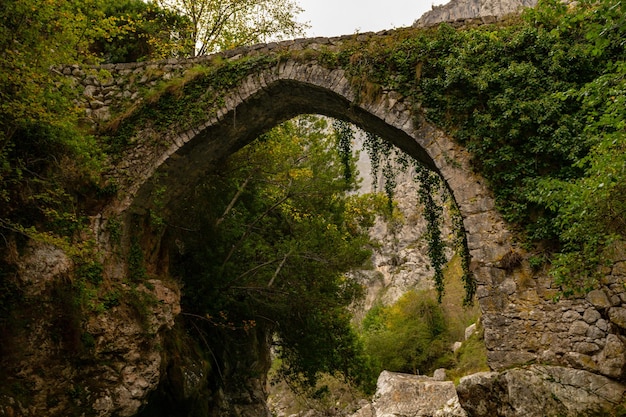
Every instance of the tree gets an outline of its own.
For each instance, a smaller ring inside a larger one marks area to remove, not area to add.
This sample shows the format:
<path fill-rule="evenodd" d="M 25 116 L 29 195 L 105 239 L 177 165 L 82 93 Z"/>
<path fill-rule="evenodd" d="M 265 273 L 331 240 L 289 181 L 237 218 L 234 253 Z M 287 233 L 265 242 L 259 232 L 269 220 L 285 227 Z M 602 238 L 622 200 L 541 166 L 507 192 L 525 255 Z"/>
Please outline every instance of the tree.
<path fill-rule="evenodd" d="M 185 230 L 196 230 L 178 238 L 185 241 L 185 254 L 175 261 L 177 275 L 181 276 L 185 284 L 183 309 L 194 317 L 202 317 L 209 340 L 231 337 L 254 326 L 263 326 L 273 333 L 279 355 L 283 360 L 285 375 L 296 381 L 313 384 L 319 372 L 339 372 L 353 379 L 360 379 L 362 358 L 357 336 L 350 326 L 350 314 L 347 308 L 362 292 L 361 287 L 344 273 L 369 259 L 367 227 L 374 219 L 364 204 L 358 205 L 357 197 L 345 195 L 355 187 L 354 177 L 347 181 L 343 176 L 344 168 L 336 149 L 336 139 L 328 133 L 324 119 L 303 118 L 280 125 L 231 157 L 197 189 L 197 196 L 186 210 L 199 216 L 183 226 Z"/>
<path fill-rule="evenodd" d="M 296 21 L 296 16 L 302 11 L 293 0 L 155 0 L 164 8 L 172 10 L 179 14 L 187 17 L 191 20 L 192 28 L 190 35 L 192 43 L 195 47 L 194 55 L 199 56 L 219 50 L 229 49 L 244 45 L 266 42 L 270 39 L 278 39 L 302 35 L 307 25 Z"/>
<path fill-rule="evenodd" d="M 11 224 L 33 225 L 45 221 L 46 227 L 63 224 L 64 233 L 70 231 L 72 223 L 80 216 L 72 199 L 97 168 L 100 155 L 93 139 L 78 128 L 78 115 L 72 102 L 75 92 L 68 84 L 69 80 L 60 78 L 50 70 L 54 65 L 84 62 L 88 57 L 88 46 L 92 35 L 96 29 L 81 10 L 93 8 L 96 2 L 88 0 L 80 3 L 64 0 L 54 0 L 43 2 L 32 0 L 6 0 L 0 6 L 0 110 L 0 200 L 0 218 L 4 227 Z"/>
<path fill-rule="evenodd" d="M 159 7 L 157 3 L 147 3 L 141 0 L 102 0 L 99 9 L 89 11 L 95 14 L 93 21 L 101 22 L 108 22 L 107 30 L 97 32 L 88 50 L 108 63 L 131 62 L 159 59 L 190 55 L 193 49 L 189 34 L 192 22 L 185 16 L 178 14 L 172 10 Z"/>

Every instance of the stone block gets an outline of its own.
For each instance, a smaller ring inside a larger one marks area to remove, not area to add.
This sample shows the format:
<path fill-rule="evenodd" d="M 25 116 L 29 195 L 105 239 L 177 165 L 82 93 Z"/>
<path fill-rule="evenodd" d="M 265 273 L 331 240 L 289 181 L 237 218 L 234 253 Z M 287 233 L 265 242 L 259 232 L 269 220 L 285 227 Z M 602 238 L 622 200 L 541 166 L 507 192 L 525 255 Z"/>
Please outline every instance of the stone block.
<path fill-rule="evenodd" d="M 586 300 L 596 307 L 600 309 L 607 308 L 612 306 L 612 304 L 604 291 L 600 289 L 596 289 L 588 293 L 586 297 Z"/>
<path fill-rule="evenodd" d="M 599 320 L 601 317 L 600 313 L 595 309 L 590 307 L 590 308 L 586 309 L 584 314 L 583 315 L 583 319 L 586 323 L 592 324 Z"/>
<path fill-rule="evenodd" d="M 446 371 L 444 368 L 438 368 L 440 369 L 436 369 L 433 374 L 433 380 L 438 381 L 446 381 L 447 378 Z"/>
<path fill-rule="evenodd" d="M 606 339 L 606 343 L 604 348 L 597 358 L 597 361 L 599 365 L 599 371 L 604 375 L 614 378 L 624 378 L 626 366 L 626 347 L 624 338 L 613 334 L 609 334 Z"/>
<path fill-rule="evenodd" d="M 475 333 L 477 328 L 477 324 L 475 323 L 472 324 L 466 328 L 464 334 L 465 340 L 467 340 Z"/>
<path fill-rule="evenodd" d="M 608 310 L 610 322 L 618 326 L 623 329 L 626 329 L 626 308 L 620 307 L 612 307 Z"/>
<path fill-rule="evenodd" d="M 574 349 L 576 352 L 588 355 L 594 354 L 600 350 L 600 348 L 597 344 L 590 342 L 580 342 L 574 344 Z"/>
<path fill-rule="evenodd" d="M 574 336 L 583 336 L 586 334 L 589 327 L 589 324 L 584 321 L 581 320 L 573 322 L 570 326 L 569 331 L 569 335 Z"/>
<path fill-rule="evenodd" d="M 591 324 L 587 331 L 586 336 L 587 337 L 594 340 L 604 339 L 605 336 L 606 338 L 606 333 L 596 326 Z"/>

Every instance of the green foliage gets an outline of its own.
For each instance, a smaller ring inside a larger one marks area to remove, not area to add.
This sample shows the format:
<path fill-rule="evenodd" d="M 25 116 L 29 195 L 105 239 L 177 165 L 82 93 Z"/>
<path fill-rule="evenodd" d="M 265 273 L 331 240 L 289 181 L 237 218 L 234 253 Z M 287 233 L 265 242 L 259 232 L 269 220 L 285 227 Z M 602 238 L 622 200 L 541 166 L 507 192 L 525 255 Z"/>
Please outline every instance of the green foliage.
<path fill-rule="evenodd" d="M 100 262 L 87 262 L 82 264 L 77 267 L 77 274 L 80 278 L 88 281 L 94 285 L 98 285 L 102 282 L 103 276 L 103 266 Z"/>
<path fill-rule="evenodd" d="M 354 170 L 352 158 L 352 144 L 354 140 L 354 132 L 350 123 L 340 120 L 335 120 L 333 123 L 333 127 L 337 135 L 337 148 L 344 167 L 344 178 L 348 181 L 352 180 Z"/>
<path fill-rule="evenodd" d="M 384 307 L 378 306 L 370 310 L 363 322 L 363 335 L 367 354 L 372 358 L 378 372 L 385 370 L 418 374 L 426 374 L 437 368 L 452 364 L 452 359 L 449 349 L 450 343 L 447 324 L 442 307 L 432 295 L 425 291 L 412 291 L 406 293 L 392 306 Z"/>
<path fill-rule="evenodd" d="M 147 276 L 146 268 L 144 262 L 144 255 L 143 250 L 137 239 L 133 239 L 130 246 L 128 255 L 127 259 L 128 269 L 128 278 L 131 283 L 138 283 L 144 281 Z"/>
<path fill-rule="evenodd" d="M 79 207 L 78 201 L 95 192 L 103 158 L 95 139 L 80 130 L 76 110 L 72 100 L 76 95 L 69 83 L 52 72 L 51 67 L 63 63 L 81 62 L 88 57 L 82 53 L 87 47 L 86 33 L 90 33 L 82 13 L 73 2 L 57 0 L 44 2 L 25 0 L 8 0 L 0 5 L 0 49 L 5 51 L 0 58 L 0 200 L 0 217 L 3 227 L 7 224 L 32 227 L 66 236 L 75 235 L 86 223 L 85 207 Z"/>
<path fill-rule="evenodd" d="M 476 330 L 468 339 L 464 341 L 459 349 L 455 353 L 455 363 L 453 368 L 447 372 L 448 376 L 457 383 L 461 377 L 475 373 L 489 371 L 490 369 L 487 363 L 487 351 L 484 342 L 484 329 L 479 325 Z"/>
<path fill-rule="evenodd" d="M 606 256 L 605 249 L 616 236 L 624 236 L 622 217 L 624 206 L 623 132 L 624 116 L 624 17 L 622 4 L 606 1 L 597 3 L 582 2 L 572 9 L 558 2 L 547 2 L 527 12 L 520 24 L 493 31 L 489 28 L 447 33 L 443 40 L 445 53 L 437 64 L 425 65 L 422 83 L 430 117 L 451 130 L 473 153 L 475 166 L 488 178 L 495 192 L 500 210 L 533 242 L 541 242 L 557 251 L 553 259 L 553 275 L 566 294 L 591 288 L 596 284 L 598 267 Z M 423 79 L 431 71 L 439 71 L 437 75 Z M 443 45 L 437 44 L 437 54 L 441 54 Z"/>
<path fill-rule="evenodd" d="M 176 271 L 185 281 L 183 304 L 185 311 L 203 319 L 199 322 L 217 343 L 240 332 L 251 331 L 260 325 L 274 332 L 277 352 L 284 365 L 281 373 L 295 383 L 314 385 L 319 372 L 340 373 L 353 380 L 371 381 L 358 338 L 351 327 L 348 307 L 363 291 L 356 282 L 344 274 L 352 268 L 361 265 L 369 259 L 367 226 L 373 224 L 376 205 L 368 198 L 347 197 L 347 192 L 355 188 L 355 178 L 345 179 L 343 161 L 335 147 L 335 135 L 328 133 L 325 119 L 304 117 L 280 125 L 228 159 L 196 189 L 196 198 L 188 201 L 185 230 L 198 230 L 177 237 L 185 243 L 185 252 L 175 260 Z M 212 346 L 212 351 L 219 352 L 219 346 Z"/>
<path fill-rule="evenodd" d="M 427 229 L 426 231 L 428 246 L 427 252 L 432 266 L 434 270 L 434 276 L 433 276 L 438 302 L 441 303 L 442 298 L 444 291 L 444 283 L 443 268 L 447 262 L 445 251 L 445 243 L 442 238 L 441 223 L 443 212 L 443 208 L 436 203 L 435 198 L 436 191 L 440 186 L 440 177 L 436 174 L 428 170 L 424 167 L 418 165 L 416 175 L 420 185 L 418 192 L 420 201 L 424 206 L 424 214 L 427 224 Z"/>
<path fill-rule="evenodd" d="M 462 272 L 461 279 L 464 289 L 463 306 L 469 307 L 473 305 L 477 287 L 476 279 L 470 269 L 471 256 L 470 255 L 467 240 L 467 234 L 463 223 L 463 219 L 456 205 L 452 203 L 450 211 L 455 235 L 455 240 L 456 254 L 460 257 L 461 269 Z"/>
<path fill-rule="evenodd" d="M 179 56 L 187 56 L 192 54 L 193 48 L 190 35 L 191 29 L 191 20 L 170 10 L 160 7 L 154 2 L 150 3 L 139 0 L 100 0 L 98 8 L 86 11 L 91 22 L 97 22 L 97 26 L 103 28 L 92 37 L 89 47 L 90 52 L 99 57 L 108 63 L 131 62 L 169 58 Z"/>
<path fill-rule="evenodd" d="M 189 42 L 196 48 L 192 51 L 192 56 L 200 56 L 219 50 L 232 49 L 240 46 L 266 42 L 272 39 L 277 39 L 302 35 L 307 25 L 297 21 L 296 16 L 302 11 L 293 0 L 223 0 L 218 2 L 210 0 L 154 0 L 165 9 L 172 10 L 175 14 L 187 17 L 190 21 Z"/>
<path fill-rule="evenodd" d="M 124 301 L 127 306 L 131 308 L 135 315 L 139 320 L 146 332 L 149 328 L 152 308 L 158 301 L 153 294 L 147 292 L 139 289 L 137 287 L 133 287 L 129 292 L 125 294 Z"/>

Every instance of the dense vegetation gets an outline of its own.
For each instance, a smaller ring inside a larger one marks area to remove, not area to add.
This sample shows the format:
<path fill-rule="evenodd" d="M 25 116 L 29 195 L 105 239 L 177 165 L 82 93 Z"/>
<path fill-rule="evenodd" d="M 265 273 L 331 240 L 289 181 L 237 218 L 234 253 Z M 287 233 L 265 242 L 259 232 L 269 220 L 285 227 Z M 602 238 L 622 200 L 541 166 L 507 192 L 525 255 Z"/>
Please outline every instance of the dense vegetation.
<path fill-rule="evenodd" d="M 474 166 L 489 182 L 501 211 L 533 254 L 530 264 L 539 267 L 547 263 L 566 294 L 592 287 L 613 243 L 624 238 L 626 227 L 626 5 L 613 0 L 581 1 L 571 5 L 549 0 L 521 16 L 500 23 L 456 30 L 444 24 L 434 28 L 402 30 L 368 44 L 347 42 L 344 50 L 296 52 L 293 58 L 316 57 L 327 66 L 343 66 L 365 98 L 387 87 L 421 103 L 429 120 L 443 128 L 472 152 Z M 342 273 L 367 259 L 363 227 L 371 219 L 343 193 L 351 189 L 349 172 L 323 135 L 305 143 L 297 125 L 287 124 L 227 162 L 198 190 L 203 200 L 221 203 L 189 211 L 201 232 L 188 257 L 179 259 L 177 273 L 186 278 L 186 313 L 199 317 L 205 332 L 244 331 L 261 323 L 274 331 L 289 374 L 312 382 L 319 371 L 341 371 L 358 380 L 365 370 L 352 368 L 360 352 L 345 309 L 359 291 Z M 140 107 L 106 138 L 84 127 L 72 101 L 75 91 L 49 69 L 57 63 L 113 62 L 190 55 L 189 18 L 153 4 L 99 0 L 67 1 L 7 0 L 0 4 L 0 240 L 4 252 L 15 233 L 53 241 L 75 252 L 88 219 L 117 190 L 101 178 L 107 163 L 126 150 L 125 135 L 168 105 L 168 116 L 193 113 L 183 106 L 197 104 L 167 93 Z M 202 72 L 185 86 L 184 93 L 210 86 L 219 94 L 245 75 L 280 58 L 234 61 Z M 430 328 L 406 328 L 437 341 L 441 327 L 434 309 L 426 300 L 395 307 L 400 312 L 412 307 L 432 317 Z M 101 265 L 82 260 L 88 286 L 97 287 L 101 281 Z M 372 332 L 400 326 L 392 309 L 370 328 Z M 417 369 L 429 354 L 424 348 L 405 357 L 405 368 Z M 0 313 L 8 314 L 6 299 L 1 298 Z M 2 269 L 1 284 L 4 289 L 7 269 Z"/>
<path fill-rule="evenodd" d="M 360 47 L 335 58 L 349 67 L 366 94 L 375 94 L 383 86 L 395 89 L 423 104 L 429 119 L 446 130 L 472 152 L 474 168 L 487 178 L 496 196 L 498 208 L 519 233 L 519 238 L 537 255 L 530 260 L 537 267 L 547 260 L 552 263 L 552 272 L 566 294 L 589 288 L 597 283 L 597 271 L 613 242 L 624 237 L 625 187 L 625 124 L 626 110 L 624 106 L 626 21 L 623 2 L 605 1 L 584 1 L 571 5 L 547 0 L 522 15 L 497 25 L 487 25 L 460 30 L 444 25 L 417 33 L 401 33 L 389 44 L 373 43 L 368 48 Z"/>
<path fill-rule="evenodd" d="M 499 207 L 507 219 L 517 225 L 526 241 L 543 245 L 538 250 L 553 250 L 558 254 L 552 259 L 554 275 L 566 291 L 590 288 L 608 243 L 626 232 L 624 226 L 626 173 L 624 155 L 626 140 L 624 126 L 626 111 L 624 106 L 626 21 L 623 2 L 581 2 L 572 10 L 561 2 L 546 3 L 524 15 L 521 24 L 506 28 L 453 32 L 441 28 L 439 40 L 428 47 L 441 59 L 434 65 L 424 65 L 422 76 L 426 78 L 431 71 L 440 74 L 421 83 L 430 117 L 445 127 L 472 152 L 476 166 L 489 180 L 498 200 Z"/>

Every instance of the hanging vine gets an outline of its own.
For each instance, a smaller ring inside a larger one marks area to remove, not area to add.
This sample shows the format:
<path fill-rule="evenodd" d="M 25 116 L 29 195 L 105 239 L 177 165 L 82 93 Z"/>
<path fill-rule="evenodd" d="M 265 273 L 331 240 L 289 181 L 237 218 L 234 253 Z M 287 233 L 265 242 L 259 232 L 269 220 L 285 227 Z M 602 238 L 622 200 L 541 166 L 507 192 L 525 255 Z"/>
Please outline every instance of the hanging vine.
<path fill-rule="evenodd" d="M 363 146 L 367 153 L 371 164 L 371 173 L 373 180 L 374 190 L 376 190 L 380 180 L 379 175 L 382 174 L 383 184 L 383 189 L 387 197 L 388 208 L 390 214 L 393 208 L 393 200 L 395 189 L 397 185 L 396 172 L 398 168 L 394 162 L 398 159 L 398 155 L 395 151 L 393 145 L 389 142 L 384 140 L 378 136 L 369 132 L 365 132 L 365 138 Z M 381 164 L 384 164 L 381 173 Z"/>
<path fill-rule="evenodd" d="M 351 163 L 352 157 L 352 144 L 354 141 L 354 131 L 351 124 L 343 120 L 335 119 L 333 121 L 333 127 L 335 131 L 338 151 L 343 167 L 345 180 L 350 181 L 354 174 Z"/>
<path fill-rule="evenodd" d="M 381 150 L 384 144 L 383 140 L 375 134 L 369 132 L 365 132 L 365 137 L 363 147 L 366 151 L 370 160 L 372 181 L 374 186 L 374 191 L 376 191 L 378 187 L 378 177 L 380 166 Z"/>
<path fill-rule="evenodd" d="M 389 214 L 393 208 L 393 200 L 397 183 L 397 171 L 405 172 L 411 166 L 415 171 L 414 180 L 419 183 L 418 192 L 419 201 L 424 207 L 424 214 L 427 224 L 426 236 L 428 243 L 427 253 L 434 271 L 434 280 L 438 301 L 441 302 L 444 292 L 444 284 L 443 269 L 447 263 L 445 252 L 446 244 L 444 240 L 442 231 L 443 219 L 443 206 L 438 202 L 437 195 L 441 194 L 444 199 L 450 202 L 450 213 L 454 235 L 454 246 L 460 257 L 463 274 L 461 278 L 465 289 L 463 305 L 472 305 L 476 289 L 476 283 L 473 275 L 470 270 L 470 257 L 467 245 L 466 235 L 462 217 L 448 189 L 444 187 L 440 176 L 417 162 L 404 153 L 398 151 L 391 143 L 372 133 L 363 131 L 363 148 L 367 153 L 371 167 L 371 174 L 374 192 L 380 185 L 387 197 Z M 332 123 L 337 136 L 338 151 L 344 164 L 344 176 L 349 179 L 354 173 L 349 163 L 352 156 L 352 147 L 355 137 L 354 125 L 344 121 L 336 120 Z"/>
<path fill-rule="evenodd" d="M 417 163 L 415 167 L 416 171 L 415 179 L 419 182 L 418 195 L 420 201 L 424 207 L 424 216 L 427 222 L 427 230 L 426 234 L 428 242 L 428 253 L 434 272 L 434 279 L 438 302 L 441 303 L 444 290 L 444 285 L 443 268 L 447 262 L 445 254 L 445 242 L 443 241 L 441 229 L 443 209 L 435 200 L 434 196 L 440 187 L 440 177 L 436 174 Z"/>
<path fill-rule="evenodd" d="M 463 276 L 461 277 L 464 287 L 465 293 L 463 301 L 463 306 L 469 306 L 473 305 L 473 299 L 476 292 L 476 281 L 474 276 L 470 269 L 470 256 L 467 241 L 467 237 L 463 222 L 463 219 L 457 206 L 453 203 L 451 206 L 450 211 L 453 229 L 455 236 L 455 248 L 460 257 Z M 453 197 L 448 193 L 450 201 Z"/>

